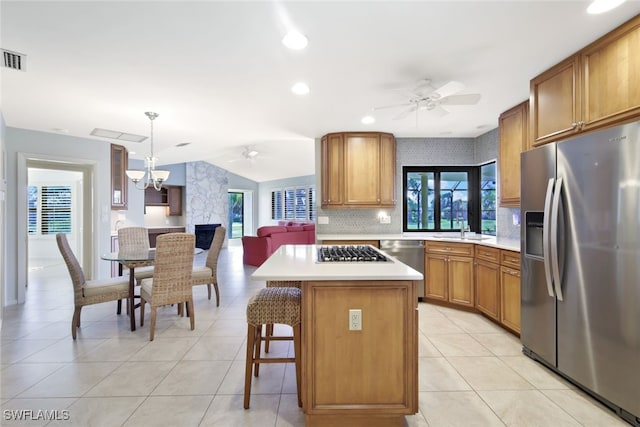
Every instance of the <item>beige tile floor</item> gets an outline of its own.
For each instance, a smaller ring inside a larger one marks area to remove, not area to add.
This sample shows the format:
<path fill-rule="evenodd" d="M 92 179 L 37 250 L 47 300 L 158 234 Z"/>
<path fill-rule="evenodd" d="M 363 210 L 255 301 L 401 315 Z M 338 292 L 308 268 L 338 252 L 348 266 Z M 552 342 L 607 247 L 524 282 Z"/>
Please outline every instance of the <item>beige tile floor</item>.
<path fill-rule="evenodd" d="M 265 284 L 248 279 L 254 267 L 242 266 L 242 248 L 232 244 L 221 252 L 219 277 L 221 298 L 220 308 L 206 298 L 206 286 L 195 288 L 196 331 L 189 331 L 187 318 L 177 318 L 174 308 L 160 309 L 155 341 L 149 342 L 148 324 L 131 333 L 127 315 L 115 316 L 115 302 L 83 308 L 81 328 L 76 341 L 71 340 L 72 293 L 67 272 L 63 265 L 45 267 L 32 272 L 26 304 L 7 308 L 3 322 L 0 361 L 2 425 L 68 425 L 69 421 L 32 420 L 19 422 L 8 419 L 11 410 L 50 410 L 67 411 L 74 426 L 304 426 L 304 418 L 295 397 L 295 372 L 291 364 L 265 366 L 253 384 L 250 410 L 244 410 L 242 404 L 245 352 L 245 306 L 249 297 Z M 552 373 L 522 355 L 519 340 L 479 315 L 422 303 L 419 307 L 419 414 L 405 418 L 408 426 L 626 426 L 605 408 Z M 291 354 L 290 342 L 274 342 L 273 354 Z M 196 263 L 204 263 L 206 253 L 198 256 Z"/>

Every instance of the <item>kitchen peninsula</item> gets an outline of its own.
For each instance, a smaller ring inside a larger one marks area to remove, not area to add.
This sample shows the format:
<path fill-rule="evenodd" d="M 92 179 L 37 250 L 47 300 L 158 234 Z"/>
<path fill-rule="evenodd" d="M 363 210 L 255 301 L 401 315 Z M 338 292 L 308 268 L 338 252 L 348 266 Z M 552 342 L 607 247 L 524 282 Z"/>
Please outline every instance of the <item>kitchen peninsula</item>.
<path fill-rule="evenodd" d="M 339 425 L 360 426 L 404 426 L 404 416 L 416 413 L 418 409 L 418 329 L 417 290 L 414 281 L 422 279 L 422 274 L 392 258 L 385 262 L 317 262 L 317 245 L 283 245 L 251 275 L 254 280 L 271 280 L 302 281 L 302 364 L 301 393 L 307 426 Z M 352 322 L 349 310 L 359 310 L 360 321 Z"/>

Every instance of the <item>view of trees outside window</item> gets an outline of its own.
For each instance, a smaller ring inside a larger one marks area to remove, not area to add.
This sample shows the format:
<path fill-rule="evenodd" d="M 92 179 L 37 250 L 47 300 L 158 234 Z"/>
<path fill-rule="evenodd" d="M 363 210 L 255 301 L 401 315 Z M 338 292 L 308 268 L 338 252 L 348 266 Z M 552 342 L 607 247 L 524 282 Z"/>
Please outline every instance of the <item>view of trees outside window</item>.
<path fill-rule="evenodd" d="M 408 229 L 417 230 L 457 230 L 468 225 L 468 187 L 469 181 L 468 172 L 408 172 L 407 177 L 406 199 L 407 203 L 406 209 Z"/>
<path fill-rule="evenodd" d="M 228 238 L 241 238 L 243 235 L 243 220 L 244 200 L 243 193 L 239 192 L 229 192 L 228 195 L 229 217 Z"/>
<path fill-rule="evenodd" d="M 481 217 L 481 222 L 480 229 L 482 234 L 496 235 L 496 163 L 492 162 L 481 167 L 480 176 Z"/>
<path fill-rule="evenodd" d="M 403 168 L 404 210 L 405 214 L 403 231 L 455 231 L 467 227 L 474 231 L 492 235 L 496 235 L 496 163 L 492 162 L 481 166 L 409 166 Z M 480 214 L 469 216 L 470 206 L 472 212 Z"/>

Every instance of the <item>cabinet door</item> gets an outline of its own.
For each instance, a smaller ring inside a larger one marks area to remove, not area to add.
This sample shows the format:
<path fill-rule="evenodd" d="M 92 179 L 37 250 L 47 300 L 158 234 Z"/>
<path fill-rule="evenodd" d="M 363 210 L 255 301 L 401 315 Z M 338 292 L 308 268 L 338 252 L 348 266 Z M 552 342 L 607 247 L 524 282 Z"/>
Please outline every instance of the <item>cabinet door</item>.
<path fill-rule="evenodd" d="M 111 144 L 111 208 L 114 210 L 127 210 L 128 188 L 128 183 L 126 175 L 126 170 L 128 166 L 128 153 L 125 147 L 117 144 Z"/>
<path fill-rule="evenodd" d="M 380 165 L 379 134 L 357 134 L 346 134 L 345 139 L 345 167 L 346 173 L 345 180 L 345 204 L 352 205 L 376 206 L 380 204 Z"/>
<path fill-rule="evenodd" d="M 396 145 L 394 135 L 386 134 L 380 134 L 380 141 L 380 204 L 383 206 L 394 206 L 396 202 L 396 190 L 395 186 L 396 166 Z"/>
<path fill-rule="evenodd" d="M 122 271 L 120 267 L 121 266 L 119 262 L 112 261 L 111 264 L 111 277 L 116 277 L 120 276 Z M 118 252 L 119 248 L 118 236 L 111 236 L 111 252 Z"/>
<path fill-rule="evenodd" d="M 435 254 L 427 254 L 425 257 L 425 297 L 447 301 L 447 278 L 448 274 L 447 267 L 447 256 Z"/>
<path fill-rule="evenodd" d="M 450 256 L 448 258 L 448 300 L 452 303 L 466 306 L 473 307 L 474 303 L 474 285 L 473 262 L 473 258 Z"/>
<path fill-rule="evenodd" d="M 501 267 L 501 277 L 500 281 L 501 289 L 501 323 L 513 330 L 520 333 L 521 309 L 521 299 L 520 276 L 520 271 L 506 267 Z"/>
<path fill-rule="evenodd" d="M 475 307 L 488 316 L 496 320 L 500 321 L 500 265 L 481 260 L 477 260 L 475 264 L 475 278 L 476 282 L 475 297 Z"/>
<path fill-rule="evenodd" d="M 182 187 L 178 186 L 171 186 L 167 188 L 167 195 L 169 207 L 169 216 L 182 216 Z"/>
<path fill-rule="evenodd" d="M 520 156 L 521 152 L 526 150 L 528 145 L 528 113 L 529 103 L 526 101 L 507 111 L 501 114 L 499 121 L 499 145 L 498 154 L 500 190 L 500 206 L 507 207 L 519 206 L 520 202 Z"/>
<path fill-rule="evenodd" d="M 574 55 L 535 78 L 530 82 L 530 92 L 531 136 L 534 147 L 575 133 L 578 129 L 580 101 L 579 84 L 580 79 L 579 56 Z"/>
<path fill-rule="evenodd" d="M 583 50 L 581 55 L 582 75 L 582 119 L 584 123 L 582 129 L 587 130 L 640 115 L 640 47 L 640 15 L 605 36 Z"/>
<path fill-rule="evenodd" d="M 322 175 L 321 180 L 321 185 L 322 197 L 321 202 L 322 206 L 338 206 L 343 204 L 344 180 L 344 147 L 342 134 L 331 134 L 324 136 L 321 142 L 321 171 Z"/>

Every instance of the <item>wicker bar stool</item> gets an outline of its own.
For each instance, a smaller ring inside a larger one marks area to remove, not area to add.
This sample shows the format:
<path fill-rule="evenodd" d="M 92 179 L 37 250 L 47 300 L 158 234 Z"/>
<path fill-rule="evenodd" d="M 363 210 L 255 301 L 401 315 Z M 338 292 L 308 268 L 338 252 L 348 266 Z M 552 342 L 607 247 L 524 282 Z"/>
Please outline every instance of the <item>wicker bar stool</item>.
<path fill-rule="evenodd" d="M 253 367 L 255 377 L 259 376 L 259 364 L 264 363 L 295 363 L 298 400 L 298 406 L 302 406 L 300 391 L 301 387 L 301 364 L 300 360 L 301 346 L 301 316 L 300 312 L 301 298 L 301 293 L 300 289 L 288 287 L 274 287 L 262 289 L 250 299 L 247 305 L 247 322 L 248 326 L 244 400 L 244 408 L 249 409 L 251 382 L 251 372 Z M 293 340 L 295 357 L 291 358 L 261 358 L 261 342 L 266 339 L 262 337 L 262 325 L 275 324 L 289 324 L 293 329 L 293 337 L 270 337 L 271 340 Z"/>
<path fill-rule="evenodd" d="M 296 288 L 300 289 L 302 282 L 300 281 L 266 281 L 266 288 L 277 287 L 287 287 Z M 265 328 L 265 353 L 269 353 L 270 343 L 270 339 L 273 335 L 273 324 L 267 324 Z"/>

